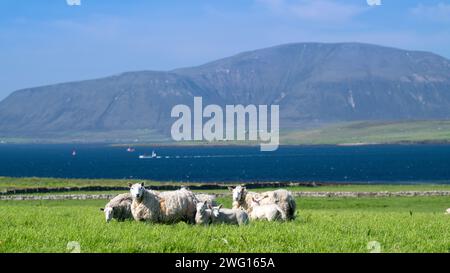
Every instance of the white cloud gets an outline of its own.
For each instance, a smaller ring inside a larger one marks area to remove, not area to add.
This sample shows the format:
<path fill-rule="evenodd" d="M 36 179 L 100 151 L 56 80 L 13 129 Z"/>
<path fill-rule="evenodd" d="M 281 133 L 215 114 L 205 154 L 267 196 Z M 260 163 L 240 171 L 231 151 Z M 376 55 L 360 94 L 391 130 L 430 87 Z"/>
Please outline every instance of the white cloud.
<path fill-rule="evenodd" d="M 67 5 L 72 6 L 80 6 L 81 4 L 81 0 L 66 0 L 67 4 Z"/>
<path fill-rule="evenodd" d="M 412 14 L 423 19 L 431 20 L 433 21 L 450 22 L 450 4 L 440 3 L 439 4 L 433 5 L 426 5 L 420 4 L 410 10 L 411 14 Z"/>
<path fill-rule="evenodd" d="M 345 22 L 349 21 L 354 17 L 366 11 L 368 7 L 359 6 L 341 2 L 334 0 L 301 0 L 297 1 L 281 0 L 257 0 L 257 2 L 264 5 L 273 12 L 284 16 L 289 15 L 305 21 L 322 22 Z"/>

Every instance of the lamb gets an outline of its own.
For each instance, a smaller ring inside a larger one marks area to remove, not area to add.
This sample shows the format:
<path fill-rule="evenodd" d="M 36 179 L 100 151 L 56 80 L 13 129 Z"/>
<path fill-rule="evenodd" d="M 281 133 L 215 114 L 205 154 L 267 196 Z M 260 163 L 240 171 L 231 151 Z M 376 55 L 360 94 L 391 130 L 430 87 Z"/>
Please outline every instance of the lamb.
<path fill-rule="evenodd" d="M 120 194 L 115 197 L 108 202 L 105 206 L 106 207 L 99 209 L 103 211 L 104 211 L 105 215 L 106 222 L 110 222 L 112 219 L 116 219 L 119 221 L 123 221 L 129 219 L 133 219 L 133 217 L 131 211 L 132 198 L 130 193 L 123 193 L 125 194 Z"/>
<path fill-rule="evenodd" d="M 132 200 L 131 210 L 133 217 L 136 221 L 142 221 L 166 223 L 175 223 L 181 221 L 191 223 L 195 223 L 196 206 L 197 200 L 194 194 L 190 191 L 186 189 L 182 189 L 174 191 L 160 192 L 145 189 L 144 183 L 140 184 L 138 183 L 133 185 L 130 184 L 130 191 L 133 201 Z"/>
<path fill-rule="evenodd" d="M 201 225 L 207 225 L 211 224 L 212 220 L 212 213 L 211 206 L 208 205 L 208 201 L 203 201 L 205 202 L 201 202 L 197 203 L 197 209 L 195 219 L 196 224 Z"/>
<path fill-rule="evenodd" d="M 220 206 L 212 207 L 211 223 L 215 223 L 230 224 L 239 225 L 243 225 L 248 224 L 249 219 L 248 215 L 246 211 L 242 209 L 223 209 L 221 204 Z"/>
<path fill-rule="evenodd" d="M 270 221 L 281 220 L 286 220 L 286 216 L 282 209 L 277 205 L 275 204 L 268 204 L 262 205 L 260 204 L 261 200 L 257 200 L 254 198 L 252 198 L 252 203 L 249 209 L 250 210 L 249 215 L 250 219 L 253 220 L 266 220 Z"/>
<path fill-rule="evenodd" d="M 248 213 L 251 206 L 252 198 L 256 199 L 261 200 L 261 205 L 270 204 L 277 204 L 282 210 L 286 216 L 286 220 L 291 220 L 295 219 L 295 215 L 296 205 L 295 199 L 289 191 L 283 189 L 261 193 L 251 192 L 247 191 L 246 187 L 240 185 L 234 188 L 229 187 L 233 194 L 233 208 L 244 208 Z"/>

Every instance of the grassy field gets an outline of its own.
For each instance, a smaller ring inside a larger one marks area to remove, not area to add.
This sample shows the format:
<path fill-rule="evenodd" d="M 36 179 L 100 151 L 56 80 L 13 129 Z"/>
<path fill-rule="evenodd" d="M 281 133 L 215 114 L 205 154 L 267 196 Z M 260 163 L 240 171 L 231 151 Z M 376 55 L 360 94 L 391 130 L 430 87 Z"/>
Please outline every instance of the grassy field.
<path fill-rule="evenodd" d="M 244 227 L 226 226 L 201 227 L 181 223 L 174 225 L 148 224 L 129 221 L 123 223 L 113 222 L 106 224 L 102 213 L 98 209 L 104 206 L 106 200 L 26 201 L 0 201 L 0 252 L 67 252 L 67 243 L 73 241 L 80 242 L 81 252 L 368 252 L 367 244 L 372 241 L 380 242 L 382 252 L 450 252 L 450 216 L 443 214 L 450 205 L 450 197 L 391 197 L 387 198 L 297 198 L 298 211 L 297 220 L 287 223 L 253 222 Z M 131 180 L 99 180 L 40 178 L 5 178 L 0 178 L 0 189 L 42 187 L 111 186 L 123 186 L 128 184 Z M 288 187 L 292 191 L 356 191 L 360 192 L 450 190 L 450 185 L 340 185 L 313 187 Z M 99 193 L 118 193 L 117 191 L 93 192 L 59 192 L 50 194 Z M 230 197 L 218 198 L 227 207 L 231 206 Z M 202 192 L 224 193 L 228 190 L 202 190 Z M 162 182 L 146 181 L 148 185 L 158 185 Z M 263 188 L 255 191 L 265 191 L 271 188 Z"/>
<path fill-rule="evenodd" d="M 280 144 L 303 144 L 307 145 L 314 144 L 337 144 L 360 143 L 375 143 L 379 144 L 394 143 L 418 143 L 423 142 L 450 143 L 450 121 L 414 121 L 392 122 L 362 122 L 356 122 L 337 124 L 315 129 L 305 130 L 294 130 L 281 132 L 280 139 Z"/>
<path fill-rule="evenodd" d="M 372 240 L 380 243 L 382 252 L 450 252 L 450 216 L 444 214 L 445 209 L 450 206 L 450 199 L 446 197 L 396 197 L 394 198 L 308 198 L 296 199 L 299 209 L 296 221 L 285 223 L 252 222 L 247 226 L 240 227 L 232 226 L 194 226 L 183 223 L 174 225 L 148 224 L 130 221 L 120 223 L 115 221 L 105 224 L 103 215 L 99 210 L 106 202 L 101 200 L 75 201 L 0 201 L 0 252 L 67 252 L 67 244 L 71 241 L 79 242 L 82 252 L 368 252 L 367 244 Z M 228 198 L 218 200 L 226 206 L 231 206 Z"/>
<path fill-rule="evenodd" d="M 329 144 L 360 143 L 376 143 L 380 144 L 393 143 L 419 143 L 423 142 L 440 143 L 450 143 L 450 120 L 431 120 L 425 121 L 414 120 L 410 121 L 361 121 L 336 123 L 310 129 L 291 129 L 281 128 L 280 133 L 280 145 L 306 145 Z M 46 136 L 22 137 L 16 137 L 0 136 L 0 143 L 16 143 L 20 144 L 27 143 L 117 143 L 112 146 L 121 146 L 125 147 L 129 145 L 137 146 L 174 145 L 259 145 L 258 141 L 229 141 L 225 142 L 221 141 L 216 142 L 196 141 L 175 142 L 167 135 L 164 136 L 154 131 L 148 130 L 124 130 L 126 131 L 90 132 L 73 132 L 66 134 Z"/>
<path fill-rule="evenodd" d="M 163 185 L 167 184 L 179 186 L 181 182 L 162 182 L 146 180 L 114 179 L 73 179 L 51 178 L 44 178 L 32 177 L 22 178 L 0 177 L 0 192 L 11 189 L 42 188 L 80 187 L 91 186 L 127 187 L 129 183 L 145 182 L 146 185 Z M 415 184 L 403 185 L 369 184 L 352 185 L 344 184 L 333 184 L 314 187 L 304 186 L 283 187 L 293 191 L 340 191 L 363 192 L 386 191 L 392 192 L 397 191 L 422 191 L 443 190 L 450 191 L 450 185 L 436 184 Z M 76 192 L 38 193 L 40 194 L 57 194 L 80 193 L 100 193 L 91 191 L 78 191 Z M 213 189 L 211 190 L 202 190 L 202 192 L 224 193 L 229 191 L 227 190 Z M 264 188 L 260 189 L 251 189 L 254 191 L 262 191 L 271 190 L 275 188 Z M 200 183 L 183 183 L 183 185 L 197 185 Z M 237 182 L 235 183 L 229 183 L 230 185 L 241 184 Z M 106 191 L 105 193 L 115 192 L 117 191 Z"/>

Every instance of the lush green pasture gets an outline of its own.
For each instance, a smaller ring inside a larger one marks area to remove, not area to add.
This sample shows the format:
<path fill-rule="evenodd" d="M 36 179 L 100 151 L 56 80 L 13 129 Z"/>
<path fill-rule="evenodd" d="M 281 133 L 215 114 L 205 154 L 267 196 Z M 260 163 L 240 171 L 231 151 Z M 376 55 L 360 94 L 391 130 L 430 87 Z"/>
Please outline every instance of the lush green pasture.
<path fill-rule="evenodd" d="M 130 183 L 145 182 L 146 185 L 161 185 L 168 184 L 180 186 L 181 182 L 161 182 L 145 180 L 111 179 L 73 179 L 51 178 L 26 177 L 24 178 L 0 177 L 0 191 L 11 189 L 40 188 L 41 187 L 51 188 L 70 187 L 100 186 L 119 187 L 125 187 Z M 283 187 L 293 191 L 344 191 L 363 192 L 386 191 L 394 192 L 395 191 L 417 191 L 450 190 L 450 185 L 436 184 L 421 184 L 399 185 L 369 184 L 361 185 L 335 185 L 312 187 L 303 186 Z M 98 193 L 100 192 L 73 191 L 69 192 L 49 193 L 52 194 L 87 193 Z M 220 190 L 215 189 L 211 190 L 200 190 L 203 192 L 208 192 L 221 193 L 228 192 L 228 190 Z M 271 190 L 274 188 L 264 188 L 260 189 L 252 189 L 252 191 L 262 191 Z M 185 183 L 182 185 L 194 185 L 199 183 Z M 115 192 L 117 191 L 108 191 L 103 193 Z M 240 183 L 228 183 L 231 185 Z M 47 193 L 38 193 L 41 194 L 49 194 Z"/>
<path fill-rule="evenodd" d="M 450 140 L 450 121 L 446 120 L 438 121 L 413 121 L 383 122 L 365 121 L 334 124 L 318 128 L 306 130 L 298 130 L 282 131 L 280 137 L 280 144 L 332 144 L 355 143 L 401 143 L 406 142 L 412 143 L 425 142 L 448 143 Z"/>
<path fill-rule="evenodd" d="M 282 223 L 254 222 L 245 227 L 227 226 L 193 226 L 182 223 L 174 225 L 148 224 L 130 221 L 105 223 L 103 215 L 98 209 L 106 202 L 101 200 L 75 201 L 0 201 L 0 252 L 66 252 L 67 243 L 71 241 L 80 242 L 81 252 L 368 252 L 367 245 L 370 241 L 379 241 L 382 252 L 450 252 L 450 216 L 444 215 L 445 208 L 450 207 L 450 197 L 398 197 L 392 198 L 304 198 L 296 200 L 299 208 L 297 218 L 294 222 Z M 230 206 L 230 199 L 219 200 L 226 206 Z"/>

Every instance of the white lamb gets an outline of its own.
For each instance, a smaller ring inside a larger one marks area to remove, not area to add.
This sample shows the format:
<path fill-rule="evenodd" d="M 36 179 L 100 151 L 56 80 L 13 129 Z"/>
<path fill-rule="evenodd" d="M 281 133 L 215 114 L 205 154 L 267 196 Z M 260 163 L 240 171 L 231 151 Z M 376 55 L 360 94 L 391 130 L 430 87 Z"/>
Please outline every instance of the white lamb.
<path fill-rule="evenodd" d="M 261 205 L 270 204 L 275 204 L 279 206 L 282 210 L 286 216 L 286 220 L 291 220 L 295 219 L 296 202 L 294 198 L 290 192 L 286 190 L 282 189 L 260 193 L 252 192 L 247 191 L 246 187 L 242 186 L 238 186 L 234 188 L 230 187 L 229 188 L 232 192 L 233 208 L 243 208 L 249 213 L 253 197 L 254 198 L 261 201 Z"/>
<path fill-rule="evenodd" d="M 273 221 L 280 220 L 284 221 L 286 220 L 286 216 L 283 211 L 278 205 L 274 204 L 268 204 L 262 205 L 260 204 L 261 200 L 257 200 L 253 198 L 252 201 L 251 207 L 249 208 L 250 212 L 249 211 L 249 216 L 251 220 L 264 220 Z"/>
<path fill-rule="evenodd" d="M 140 184 L 130 185 L 130 190 L 133 200 L 131 207 L 131 211 L 134 219 L 138 221 L 142 221 L 168 223 L 173 223 L 183 221 L 190 223 L 195 223 L 196 205 L 196 197 L 192 192 L 186 189 L 183 189 L 175 191 L 159 192 L 145 189 L 144 183 Z"/>
<path fill-rule="evenodd" d="M 218 206 L 212 208 L 211 222 L 215 224 L 226 224 L 243 225 L 248 224 L 249 219 L 248 215 L 246 211 L 242 209 L 226 209 L 222 208 L 222 204 Z"/>
<path fill-rule="evenodd" d="M 130 193 L 123 193 L 125 194 L 120 194 L 115 197 L 108 202 L 105 206 L 106 207 L 99 209 L 103 211 L 104 211 L 105 215 L 106 222 L 108 222 L 112 220 L 112 219 L 116 219 L 119 221 L 123 221 L 129 219 L 133 219 L 133 217 L 131 211 L 132 198 Z"/>
<path fill-rule="evenodd" d="M 205 202 L 197 203 L 196 210 L 197 208 L 195 219 L 196 224 L 201 225 L 207 225 L 211 224 L 212 220 L 212 210 L 207 201 L 203 201 Z"/>

